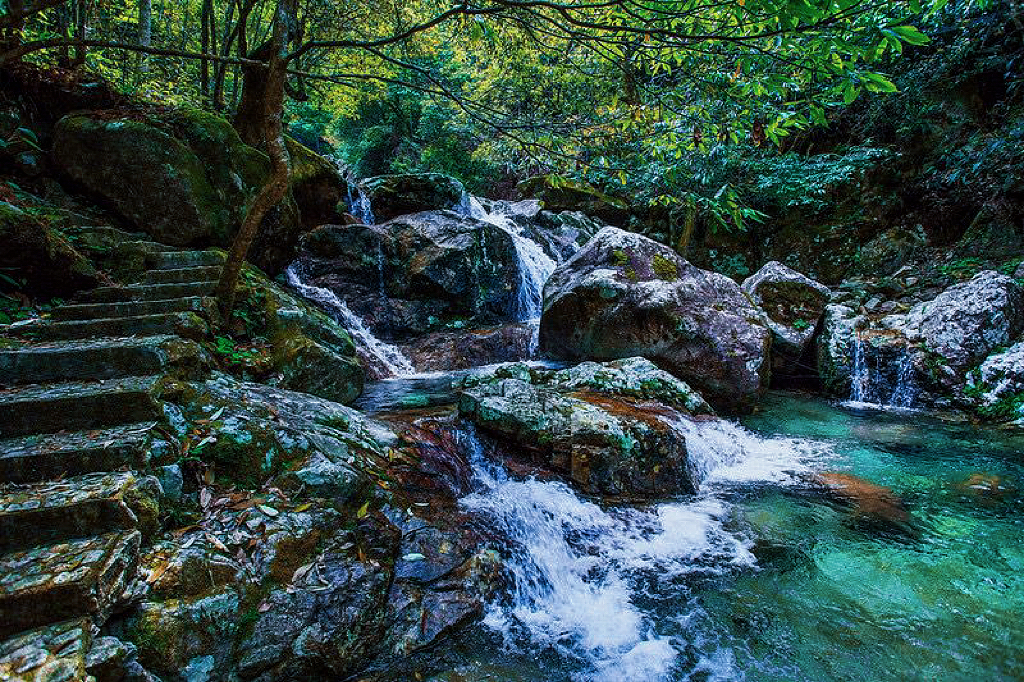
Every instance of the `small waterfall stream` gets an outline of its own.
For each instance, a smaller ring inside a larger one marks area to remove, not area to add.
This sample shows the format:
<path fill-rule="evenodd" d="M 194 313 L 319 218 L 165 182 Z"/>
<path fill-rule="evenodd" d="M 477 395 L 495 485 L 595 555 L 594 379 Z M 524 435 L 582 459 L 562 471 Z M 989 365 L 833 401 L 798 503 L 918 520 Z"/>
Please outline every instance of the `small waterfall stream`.
<path fill-rule="evenodd" d="M 894 344 L 876 346 L 862 338 L 859 334 L 855 334 L 853 345 L 853 360 L 851 370 L 851 392 L 849 404 L 882 408 L 910 409 L 914 407 L 917 398 L 918 390 L 915 380 L 915 371 L 912 358 L 905 347 Z"/>
<path fill-rule="evenodd" d="M 525 652 L 529 658 L 554 654 L 558 659 L 575 661 L 573 679 L 586 681 L 649 682 L 667 679 L 678 663 L 681 643 L 659 632 L 662 624 L 645 603 L 651 581 L 670 593 L 681 577 L 698 573 L 714 575 L 756 564 L 749 540 L 731 524 L 731 504 L 719 493 L 726 486 L 767 481 L 783 484 L 797 480 L 822 453 L 815 443 L 796 439 L 762 438 L 730 422 L 682 423 L 675 425 L 686 440 L 701 487 L 696 498 L 644 507 L 603 508 L 578 496 L 565 483 L 510 479 L 501 465 L 486 459 L 474 431 L 465 431 L 464 439 L 479 489 L 462 500 L 464 508 L 482 516 L 508 543 L 505 564 L 510 586 L 507 593 L 491 605 L 484 623 L 502 635 L 510 651 Z M 729 657 L 724 654 L 702 662 L 715 679 L 734 679 Z"/>
<path fill-rule="evenodd" d="M 364 361 L 381 377 L 411 375 L 416 371 L 410 360 L 395 346 L 378 339 L 359 317 L 348 308 L 347 304 L 329 289 L 312 285 L 304 281 L 299 263 L 293 263 L 286 271 L 286 277 L 289 285 L 304 297 L 315 302 L 351 334 Z"/>

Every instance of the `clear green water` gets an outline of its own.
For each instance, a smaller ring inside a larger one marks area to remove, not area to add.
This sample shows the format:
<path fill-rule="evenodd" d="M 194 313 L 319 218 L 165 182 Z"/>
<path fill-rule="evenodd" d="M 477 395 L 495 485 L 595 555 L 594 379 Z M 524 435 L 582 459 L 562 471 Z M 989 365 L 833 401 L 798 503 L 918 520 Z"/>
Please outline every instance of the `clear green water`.
<path fill-rule="evenodd" d="M 741 476 L 707 484 L 699 497 L 672 501 L 647 510 L 600 509 L 539 483 L 519 491 L 516 504 L 549 505 L 553 517 L 563 508 L 576 519 L 559 526 L 577 555 L 561 562 L 590 562 L 567 578 L 549 568 L 550 600 L 560 599 L 566 590 L 594 589 L 576 601 L 583 616 L 543 630 L 517 622 L 523 601 L 498 607 L 462 653 L 462 664 L 435 680 L 574 680 L 779 680 L 1024 680 L 1024 432 L 946 423 L 919 414 L 854 413 L 818 400 L 775 394 L 744 425 L 758 437 L 777 444 L 780 436 L 814 444 L 794 477 Z M 845 501 L 805 483 L 809 472 L 843 472 L 889 490 L 870 488 L 856 502 Z M 635 641 L 619 645 L 585 644 L 594 637 L 593 620 L 605 618 L 609 628 L 633 628 Z M 546 609 L 544 593 L 528 605 L 528 615 Z"/>

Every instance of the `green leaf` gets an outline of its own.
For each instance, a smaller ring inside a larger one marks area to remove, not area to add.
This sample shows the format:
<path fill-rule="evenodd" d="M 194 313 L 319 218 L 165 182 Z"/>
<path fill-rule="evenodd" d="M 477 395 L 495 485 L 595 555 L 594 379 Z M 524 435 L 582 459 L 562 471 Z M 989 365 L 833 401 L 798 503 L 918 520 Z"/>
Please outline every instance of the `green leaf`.
<path fill-rule="evenodd" d="M 368 513 L 370 502 L 368 501 L 361 506 L 357 512 L 357 518 L 361 519 L 365 517 Z"/>
<path fill-rule="evenodd" d="M 906 26 L 889 27 L 889 30 L 897 36 L 903 41 L 911 45 L 923 45 L 930 42 L 930 38 L 914 26 L 904 25 Z"/>
<path fill-rule="evenodd" d="M 882 75 L 873 73 L 863 73 L 861 77 L 867 90 L 871 92 L 898 92 L 898 88 L 892 82 Z"/>

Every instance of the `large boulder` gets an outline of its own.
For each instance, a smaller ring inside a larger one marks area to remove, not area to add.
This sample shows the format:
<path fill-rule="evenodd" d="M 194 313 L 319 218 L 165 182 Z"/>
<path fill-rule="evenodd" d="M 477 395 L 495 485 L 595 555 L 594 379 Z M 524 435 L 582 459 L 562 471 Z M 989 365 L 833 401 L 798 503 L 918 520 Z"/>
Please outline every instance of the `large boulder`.
<path fill-rule="evenodd" d="M 771 333 L 765 317 L 735 282 L 724 276 L 696 268 L 667 247 L 645 237 L 610 226 L 600 231 L 586 246 L 554 272 L 545 287 L 545 302 L 540 331 L 541 349 L 556 358 L 572 360 L 606 360 L 636 356 L 647 357 L 695 387 L 713 403 L 732 409 L 747 409 L 769 382 Z"/>
<path fill-rule="evenodd" d="M 101 277 L 91 263 L 83 256 L 61 235 L 24 211 L 6 202 L 0 202 L 0 243 L 3 247 L 0 251 L 0 273 L 19 283 L 18 287 L 32 295 L 46 298 L 69 295 L 83 289 L 94 287 L 100 283 Z M 11 288 L 0 281 L 0 289 Z"/>
<path fill-rule="evenodd" d="M 817 342 L 817 369 L 825 390 L 834 395 L 848 395 L 850 391 L 854 361 L 856 330 L 866 321 L 852 307 L 838 303 L 833 303 L 826 306 L 821 324 L 821 330 Z"/>
<path fill-rule="evenodd" d="M 690 416 L 713 414 L 707 404 L 687 385 L 641 357 L 606 364 L 588 363 L 560 372 L 538 370 L 521 363 L 498 367 L 490 372 L 465 378 L 459 401 L 460 415 L 509 446 L 503 449 L 513 458 L 523 459 L 562 476 L 588 495 L 656 497 L 694 491 L 697 482 L 689 465 L 684 434 L 679 423 Z"/>
<path fill-rule="evenodd" d="M 454 322 L 464 327 L 469 319 L 480 326 L 508 320 L 514 310 L 519 279 L 518 261 L 512 235 L 496 226 L 449 210 L 406 215 L 379 226 L 324 225 L 303 237 L 300 263 L 305 283 L 330 289 L 377 332 L 378 336 L 401 338 L 450 327 Z"/>
<path fill-rule="evenodd" d="M 379 222 L 385 222 L 399 216 L 428 211 L 452 209 L 461 203 L 465 194 L 465 189 L 459 181 L 448 176 L 436 173 L 420 173 L 377 176 L 365 179 L 360 184 L 370 201 L 374 217 Z"/>
<path fill-rule="evenodd" d="M 955 389 L 963 385 L 966 373 L 998 348 L 1012 345 L 1024 331 L 1024 288 L 1013 279 L 993 271 L 983 271 L 968 281 L 948 288 L 933 300 L 917 304 L 906 316 L 902 332 L 910 343 L 921 345 L 925 353 L 940 360 L 933 371 L 933 379 L 946 389 Z"/>
<path fill-rule="evenodd" d="M 777 261 L 771 261 L 742 283 L 742 290 L 766 313 L 773 338 L 772 345 L 772 377 L 807 375 L 807 371 L 801 362 L 811 345 L 816 329 L 831 295 L 828 287 L 807 277 Z"/>
<path fill-rule="evenodd" d="M 161 243 L 178 246 L 229 246 L 242 220 L 247 205 L 269 176 L 270 166 L 267 154 L 245 144 L 225 118 L 191 108 L 165 111 L 112 111 L 67 115 L 56 124 L 51 158 L 64 176 L 120 215 L 124 220 Z M 336 215 L 334 208 L 344 185 L 329 163 L 294 141 L 288 143 L 296 168 L 288 197 L 265 218 L 254 250 L 259 266 L 277 272 L 291 260 L 303 224 L 295 198 L 310 202 L 307 223 Z"/>
<path fill-rule="evenodd" d="M 966 393 L 982 416 L 998 421 L 1007 421 L 1024 419 L 1024 342 L 1019 342 L 1004 351 L 994 353 L 984 360 L 978 368 L 969 375 Z"/>

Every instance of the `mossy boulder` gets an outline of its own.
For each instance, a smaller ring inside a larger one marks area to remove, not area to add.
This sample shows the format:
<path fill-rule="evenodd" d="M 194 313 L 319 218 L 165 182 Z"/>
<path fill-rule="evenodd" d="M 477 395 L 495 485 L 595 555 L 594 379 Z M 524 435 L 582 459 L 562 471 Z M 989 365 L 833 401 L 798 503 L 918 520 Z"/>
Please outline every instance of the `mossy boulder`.
<path fill-rule="evenodd" d="M 768 262 L 755 274 L 743 282 L 742 289 L 766 314 L 773 337 L 772 346 L 772 368 L 773 378 L 792 377 L 809 374 L 806 368 L 812 364 L 812 358 L 808 357 L 815 333 L 831 294 L 829 288 L 776 261 Z"/>
<path fill-rule="evenodd" d="M 0 273 L 18 282 L 24 280 L 24 292 L 43 298 L 69 295 L 78 291 L 97 286 L 101 280 L 100 275 L 86 258 L 82 255 L 57 231 L 48 227 L 24 211 L 6 202 L 0 202 L 0 243 L 3 247 L 0 251 Z"/>
<path fill-rule="evenodd" d="M 155 111 L 119 110 L 67 115 L 56 124 L 51 156 L 61 173 L 137 229 L 168 245 L 205 247 L 229 245 L 242 220 L 247 205 L 269 176 L 269 157 L 244 143 L 226 119 L 197 109 L 185 108 Z M 299 236 L 304 229 L 320 220 L 334 217 L 335 194 L 340 195 L 344 183 L 328 162 L 294 141 L 287 142 L 295 162 L 289 197 L 266 216 L 253 252 L 258 263 L 270 272 L 280 271 L 291 259 Z M 303 220 L 296 200 L 310 201 L 309 215 Z"/>
<path fill-rule="evenodd" d="M 556 358 L 571 360 L 609 360 L 638 356 L 646 357 L 698 389 L 713 405 L 740 410 L 749 408 L 769 381 L 771 336 L 765 317 L 735 282 L 724 276 L 699 269 L 678 256 L 672 249 L 639 235 L 609 226 L 597 234 L 572 258 L 558 267 L 546 284 L 540 334 L 541 350 Z"/>
<path fill-rule="evenodd" d="M 452 209 L 460 204 L 465 193 L 464 187 L 458 180 L 442 174 L 434 173 L 420 173 L 377 176 L 365 179 L 361 184 L 370 201 L 377 222 L 382 223 L 396 217 L 426 211 Z"/>

